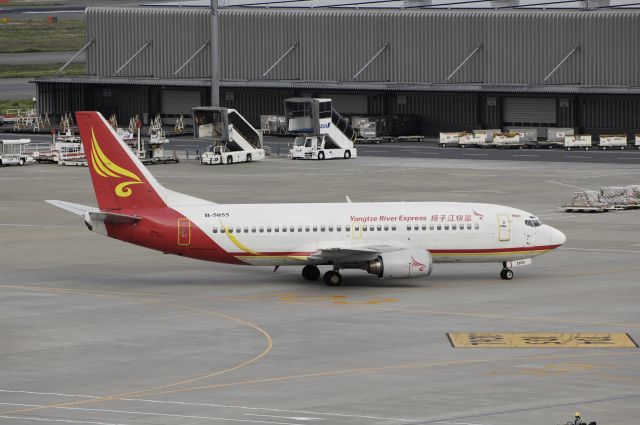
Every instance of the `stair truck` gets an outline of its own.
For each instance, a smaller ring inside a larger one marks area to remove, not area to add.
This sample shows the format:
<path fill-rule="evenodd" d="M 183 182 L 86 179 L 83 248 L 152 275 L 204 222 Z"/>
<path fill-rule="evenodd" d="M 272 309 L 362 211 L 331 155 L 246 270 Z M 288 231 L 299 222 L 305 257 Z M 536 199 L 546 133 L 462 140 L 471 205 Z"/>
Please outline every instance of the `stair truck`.
<path fill-rule="evenodd" d="M 357 149 L 353 147 L 356 137 L 356 133 L 349 123 L 336 111 L 332 107 L 332 99 L 314 98 L 290 98 L 285 100 L 285 116 L 288 132 L 298 135 L 289 154 L 290 159 L 314 159 L 321 160 L 335 158 L 342 158 L 347 159 L 357 157 Z"/>
<path fill-rule="evenodd" d="M 200 157 L 201 164 L 207 164 L 211 165 L 258 161 L 265 158 L 265 152 L 263 148 L 263 134 L 257 130 L 236 110 L 222 107 L 196 107 L 191 109 L 194 128 L 194 135 L 197 139 L 210 140 L 212 143 Z"/>

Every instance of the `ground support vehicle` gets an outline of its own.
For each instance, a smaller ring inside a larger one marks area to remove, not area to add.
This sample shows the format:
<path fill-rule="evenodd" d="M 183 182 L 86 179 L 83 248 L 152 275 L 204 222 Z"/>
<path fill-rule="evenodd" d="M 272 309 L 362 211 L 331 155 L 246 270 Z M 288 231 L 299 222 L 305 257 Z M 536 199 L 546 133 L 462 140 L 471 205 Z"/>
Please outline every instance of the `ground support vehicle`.
<path fill-rule="evenodd" d="M 460 136 L 466 133 L 456 132 L 441 132 L 439 135 L 439 144 L 441 147 L 445 147 L 459 145 Z"/>
<path fill-rule="evenodd" d="M 487 146 L 487 137 L 486 133 L 482 134 L 482 133 L 475 134 L 471 133 L 464 133 L 459 139 L 459 144 L 460 148 L 463 148 L 471 146 L 483 147 Z"/>
<path fill-rule="evenodd" d="M 618 149 L 622 150 L 626 149 L 628 143 L 626 134 L 617 134 L 609 135 L 601 134 L 599 137 L 599 145 L 600 149 L 604 150 L 609 149 Z"/>
<path fill-rule="evenodd" d="M 575 135 L 575 129 L 571 128 L 562 128 L 548 127 L 547 130 L 547 140 L 542 140 L 537 143 L 539 147 L 544 147 L 548 148 L 557 147 L 564 147 L 565 136 L 571 136 Z"/>
<path fill-rule="evenodd" d="M 258 161 L 265 158 L 265 151 L 263 147 L 263 132 L 256 130 L 237 110 L 219 107 L 197 107 L 192 109 L 192 115 L 194 126 L 194 132 L 197 139 L 211 140 L 212 144 L 200 157 L 201 164 L 211 165 Z"/>
<path fill-rule="evenodd" d="M 494 139 L 492 145 L 500 149 L 509 148 L 523 149 L 525 144 L 521 139 L 520 133 L 512 133 L 498 133 L 494 135 Z"/>
<path fill-rule="evenodd" d="M 581 149 L 588 150 L 592 148 L 592 140 L 591 135 L 569 135 L 565 136 L 564 143 L 564 148 L 568 151 L 574 149 Z"/>
<path fill-rule="evenodd" d="M 312 98 L 291 98 L 285 100 L 285 107 L 288 132 L 298 135 L 288 156 L 292 159 L 311 159 L 320 160 L 338 158 L 350 159 L 357 157 L 357 150 L 354 146 L 357 134 L 348 122 L 336 111 L 332 107 L 332 99 Z"/>
<path fill-rule="evenodd" d="M 0 165 L 24 165 L 36 162 L 33 157 L 25 152 L 25 146 L 32 141 L 29 139 L 18 139 L 14 140 L 0 140 Z"/>

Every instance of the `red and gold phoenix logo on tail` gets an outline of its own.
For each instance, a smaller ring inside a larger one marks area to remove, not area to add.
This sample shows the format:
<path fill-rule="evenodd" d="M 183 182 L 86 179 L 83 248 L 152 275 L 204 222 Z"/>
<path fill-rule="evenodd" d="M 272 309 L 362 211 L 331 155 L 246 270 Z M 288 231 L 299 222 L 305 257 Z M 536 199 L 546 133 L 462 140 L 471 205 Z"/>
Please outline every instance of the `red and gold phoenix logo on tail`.
<path fill-rule="evenodd" d="M 129 186 L 143 183 L 139 177 L 130 171 L 123 168 L 112 162 L 104 153 L 97 142 L 93 128 L 91 128 L 91 155 L 93 168 L 98 175 L 107 178 L 117 178 L 132 179 L 121 183 L 116 186 L 114 191 L 116 195 L 123 198 L 128 197 L 134 192 Z"/>

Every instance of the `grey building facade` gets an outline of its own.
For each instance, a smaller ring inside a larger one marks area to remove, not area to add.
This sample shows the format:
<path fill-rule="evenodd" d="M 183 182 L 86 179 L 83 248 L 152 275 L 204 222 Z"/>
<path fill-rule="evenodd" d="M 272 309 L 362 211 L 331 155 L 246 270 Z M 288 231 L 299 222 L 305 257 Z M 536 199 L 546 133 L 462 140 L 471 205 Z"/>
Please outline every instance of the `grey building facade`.
<path fill-rule="evenodd" d="M 258 8 L 229 8 L 220 11 L 221 103 L 238 109 L 257 126 L 260 114 L 282 114 L 284 98 L 309 95 L 334 98 L 336 109 L 347 115 L 418 115 L 421 134 L 434 135 L 441 131 L 514 126 L 575 127 L 581 132 L 634 132 L 640 130 L 640 10 L 563 11 L 523 10 L 491 11 L 311 9 L 281 10 Z M 36 79 L 40 111 L 52 114 L 83 109 L 96 109 L 124 120 L 134 113 L 160 113 L 170 118 L 190 111 L 191 106 L 208 105 L 210 96 L 209 11 L 205 8 L 91 8 L 87 10 L 87 42 L 94 41 L 87 50 L 87 76 Z"/>

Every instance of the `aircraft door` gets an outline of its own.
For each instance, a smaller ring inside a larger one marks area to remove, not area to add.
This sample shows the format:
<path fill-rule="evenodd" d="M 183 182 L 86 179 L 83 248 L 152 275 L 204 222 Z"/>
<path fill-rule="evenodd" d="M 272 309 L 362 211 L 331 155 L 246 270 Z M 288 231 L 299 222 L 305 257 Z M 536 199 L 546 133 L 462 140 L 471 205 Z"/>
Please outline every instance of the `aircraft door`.
<path fill-rule="evenodd" d="M 178 218 L 178 233 L 177 244 L 180 246 L 186 246 L 190 245 L 191 235 L 191 223 L 189 219 L 185 218 Z"/>
<path fill-rule="evenodd" d="M 511 225 L 510 218 L 508 214 L 498 214 L 498 233 L 499 241 L 510 241 L 510 235 Z"/>

